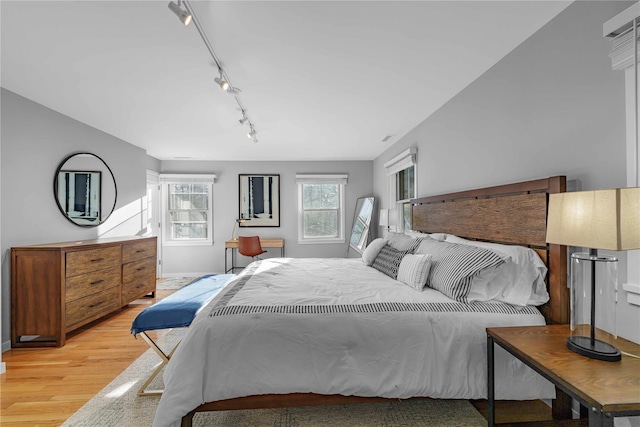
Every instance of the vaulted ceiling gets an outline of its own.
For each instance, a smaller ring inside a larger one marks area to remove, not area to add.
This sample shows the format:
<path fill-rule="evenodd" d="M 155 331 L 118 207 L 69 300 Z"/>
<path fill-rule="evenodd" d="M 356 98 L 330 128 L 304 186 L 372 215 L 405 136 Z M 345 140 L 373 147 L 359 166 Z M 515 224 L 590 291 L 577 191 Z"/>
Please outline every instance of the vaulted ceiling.
<path fill-rule="evenodd" d="M 257 132 L 257 144 L 245 136 L 249 128 L 238 121 L 242 116 L 236 97 L 221 90 L 214 80 L 219 74 L 209 51 L 193 24 L 185 28 L 168 7 L 168 1 L 1 1 L 1 81 L 2 87 L 146 150 L 148 154 L 162 160 L 185 158 L 205 160 L 370 160 L 379 155 L 568 6 L 570 1 L 193 1 L 188 2 L 232 84 L 241 89 L 239 98 Z"/>

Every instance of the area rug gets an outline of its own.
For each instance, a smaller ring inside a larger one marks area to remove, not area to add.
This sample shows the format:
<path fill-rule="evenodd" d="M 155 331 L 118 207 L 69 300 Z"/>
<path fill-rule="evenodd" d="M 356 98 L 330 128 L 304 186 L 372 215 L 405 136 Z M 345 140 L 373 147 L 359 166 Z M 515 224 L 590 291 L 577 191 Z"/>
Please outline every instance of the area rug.
<path fill-rule="evenodd" d="M 161 290 L 176 290 L 181 288 L 195 281 L 199 277 L 171 277 L 167 278 L 164 278 L 157 281 L 156 285 L 156 289 Z"/>
<path fill-rule="evenodd" d="M 486 421 L 467 400 L 432 400 L 394 401 L 362 404 L 273 409 L 245 410 L 199 413 L 194 416 L 193 426 L 246 427 L 437 427 L 466 427 L 487 426 Z M 61 426 L 66 427 L 144 427 L 151 426 L 160 396 L 137 396 L 136 392 L 159 362 L 159 357 L 152 350 L 148 350 Z M 186 329 L 174 329 L 157 341 L 162 349 L 169 349 L 186 333 Z M 160 374 L 150 385 L 149 389 L 163 389 L 162 379 Z"/>

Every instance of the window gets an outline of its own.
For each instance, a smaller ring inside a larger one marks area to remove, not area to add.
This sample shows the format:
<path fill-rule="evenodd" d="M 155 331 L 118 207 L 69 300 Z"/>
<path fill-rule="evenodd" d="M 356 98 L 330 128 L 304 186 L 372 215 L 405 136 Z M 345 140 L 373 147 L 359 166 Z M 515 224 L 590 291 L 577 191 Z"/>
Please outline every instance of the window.
<path fill-rule="evenodd" d="M 317 175 L 297 174 L 296 179 L 298 186 L 298 243 L 345 243 L 344 189 L 347 182 L 347 175 Z"/>
<path fill-rule="evenodd" d="M 162 222 L 163 244 L 168 245 L 177 245 L 212 244 L 213 224 L 212 214 L 213 182 L 216 175 L 161 175 L 162 195 L 164 210 L 164 221 Z"/>
<path fill-rule="evenodd" d="M 396 201 L 407 200 L 415 197 L 415 166 L 412 165 L 406 169 L 400 171 L 396 173 Z"/>
<path fill-rule="evenodd" d="M 608 21 L 603 26 L 604 34 L 609 37 L 614 35 L 610 56 L 613 70 L 620 70 L 624 71 L 625 87 L 626 131 L 627 139 L 626 144 L 627 186 L 632 187 L 640 186 L 640 145 L 638 135 L 638 128 L 640 120 L 640 111 L 638 107 L 638 76 L 640 65 L 636 61 L 639 57 L 634 54 L 640 43 L 640 27 L 636 28 L 634 41 L 633 25 L 638 25 L 636 21 L 639 17 L 637 3 L 630 7 Z M 627 303 L 640 306 L 640 250 L 627 251 L 627 280 L 623 287 L 627 294 Z"/>
<path fill-rule="evenodd" d="M 417 148 L 413 147 L 401 153 L 384 164 L 387 175 L 389 178 L 390 200 L 396 203 L 392 207 L 398 216 L 395 221 L 398 225 L 398 231 L 405 232 L 411 229 L 411 208 L 410 199 L 416 198 L 416 173 L 415 169 Z"/>

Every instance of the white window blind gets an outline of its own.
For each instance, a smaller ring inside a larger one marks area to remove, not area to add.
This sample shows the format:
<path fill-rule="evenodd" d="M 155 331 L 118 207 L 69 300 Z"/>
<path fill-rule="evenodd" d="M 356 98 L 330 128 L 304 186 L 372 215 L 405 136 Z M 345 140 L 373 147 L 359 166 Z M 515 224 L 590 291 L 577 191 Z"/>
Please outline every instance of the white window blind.
<path fill-rule="evenodd" d="M 631 26 L 623 32 L 612 39 L 612 47 L 609 54 L 612 64 L 612 70 L 622 70 L 633 65 L 634 52 L 633 54 L 634 45 L 640 53 L 640 44 L 635 44 L 633 38 L 633 27 Z M 637 31 L 639 38 L 640 40 L 640 31 Z"/>
<path fill-rule="evenodd" d="M 328 184 L 347 184 L 348 178 L 348 174 L 296 174 L 296 183 L 300 184 L 301 183 Z"/>
<path fill-rule="evenodd" d="M 393 158 L 385 163 L 384 166 L 387 176 L 393 175 L 412 166 L 416 165 L 416 159 L 417 147 L 411 147 Z"/>

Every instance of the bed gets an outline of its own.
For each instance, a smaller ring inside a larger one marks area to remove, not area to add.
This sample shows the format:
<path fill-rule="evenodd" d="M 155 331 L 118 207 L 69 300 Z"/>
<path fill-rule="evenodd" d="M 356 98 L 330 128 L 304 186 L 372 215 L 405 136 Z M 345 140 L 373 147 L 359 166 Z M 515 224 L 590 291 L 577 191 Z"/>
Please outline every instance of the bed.
<path fill-rule="evenodd" d="M 370 260 L 366 249 L 363 259 L 305 259 L 277 258 L 254 262 L 232 280 L 194 319 L 188 332 L 164 371 L 165 389 L 156 412 L 154 426 L 189 426 L 196 411 L 222 410 L 366 402 L 383 399 L 434 398 L 480 399 L 486 397 L 486 327 L 567 323 L 566 248 L 545 243 L 547 194 L 565 191 L 566 183 L 563 176 L 411 200 L 413 228 L 429 237 L 411 236 L 417 246 L 403 250 L 403 242 L 386 241 Z M 490 243 L 535 252 L 547 271 L 545 292 L 549 301 L 537 307 L 492 301 L 470 301 L 472 293 L 457 294 L 449 289 L 415 289 L 414 275 L 400 274 L 404 264 L 395 265 L 396 279 L 384 272 L 390 260 L 434 261 L 429 275 L 441 274 L 445 262 L 434 254 L 444 246 L 482 254 L 495 270 L 503 265 L 478 248 Z M 505 353 L 496 354 L 496 398 L 501 399 L 549 399 L 557 396 L 553 386 Z M 450 235 L 455 241 L 445 242 Z"/>

